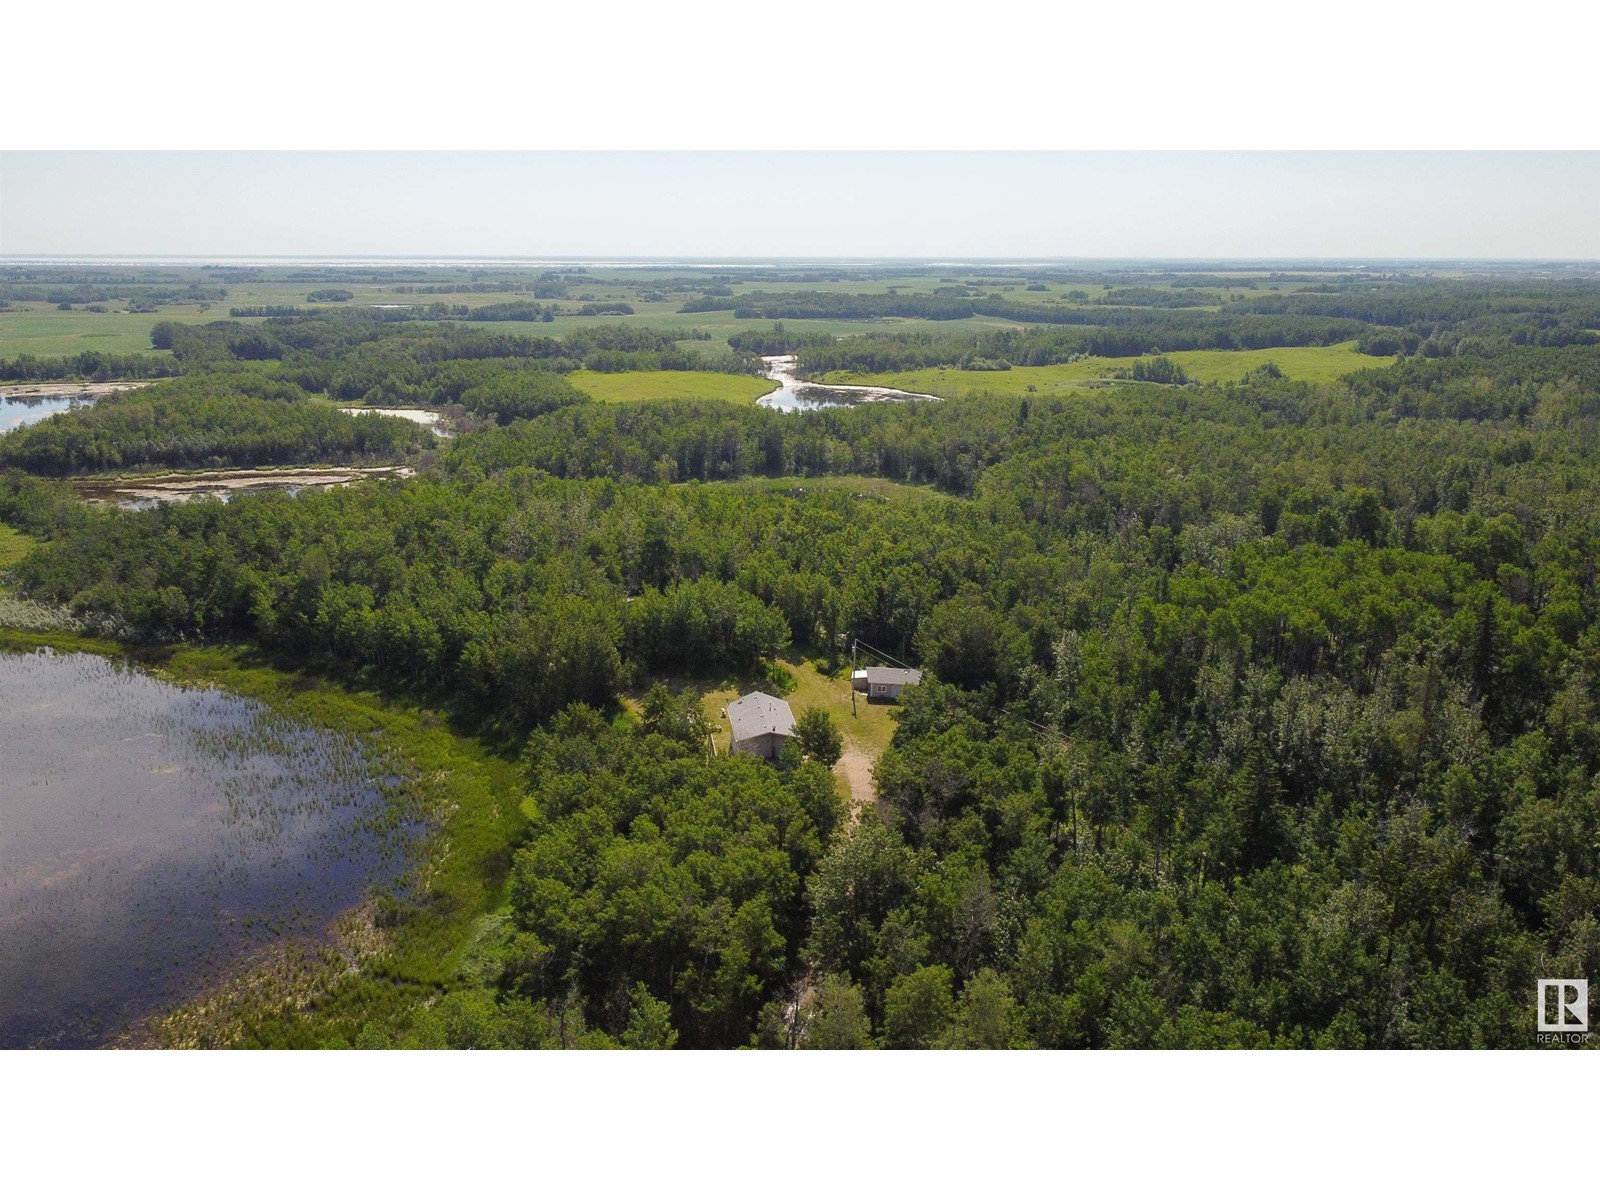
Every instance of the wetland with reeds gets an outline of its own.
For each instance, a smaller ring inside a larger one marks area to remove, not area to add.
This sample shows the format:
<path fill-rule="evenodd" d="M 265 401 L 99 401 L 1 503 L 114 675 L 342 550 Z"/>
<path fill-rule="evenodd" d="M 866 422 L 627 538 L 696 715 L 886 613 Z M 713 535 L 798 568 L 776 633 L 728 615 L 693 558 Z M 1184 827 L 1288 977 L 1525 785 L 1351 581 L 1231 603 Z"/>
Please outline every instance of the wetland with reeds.
<path fill-rule="evenodd" d="M 405 891 L 404 879 L 420 827 L 405 801 L 402 782 L 375 747 L 351 732 L 314 728 L 255 700 L 217 688 L 178 685 L 113 657 L 41 650 L 0 654 L 0 894 L 0 1047 L 101 1045 L 137 1020 L 180 1002 L 285 937 L 317 941 L 336 917 L 371 896 Z"/>

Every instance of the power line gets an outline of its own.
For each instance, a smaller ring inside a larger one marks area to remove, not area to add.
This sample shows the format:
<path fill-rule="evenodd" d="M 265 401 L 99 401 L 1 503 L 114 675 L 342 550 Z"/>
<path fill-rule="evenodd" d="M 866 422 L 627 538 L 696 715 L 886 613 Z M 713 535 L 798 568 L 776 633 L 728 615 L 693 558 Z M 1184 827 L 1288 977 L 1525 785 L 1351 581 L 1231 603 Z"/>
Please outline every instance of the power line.
<path fill-rule="evenodd" d="M 1060 737 L 1059 730 L 1048 727 L 1020 714 L 1012 713 L 1006 715 L 1025 724 L 1036 734 L 1042 737 L 1052 739 Z M 902 661 L 866 643 L 858 637 L 853 640 L 853 649 L 862 649 L 888 663 L 908 669 L 914 669 Z"/>
<path fill-rule="evenodd" d="M 908 664 L 864 642 L 858 638 L 854 638 L 854 646 L 865 650 L 888 663 L 906 669 L 914 669 Z"/>

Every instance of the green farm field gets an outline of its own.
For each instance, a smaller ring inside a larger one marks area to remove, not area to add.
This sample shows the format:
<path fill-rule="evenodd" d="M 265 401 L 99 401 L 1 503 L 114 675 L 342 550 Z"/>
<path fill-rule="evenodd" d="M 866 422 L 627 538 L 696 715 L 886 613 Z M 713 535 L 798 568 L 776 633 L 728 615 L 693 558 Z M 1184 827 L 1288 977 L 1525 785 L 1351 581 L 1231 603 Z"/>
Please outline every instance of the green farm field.
<path fill-rule="evenodd" d="M 821 382 L 881 385 L 954 398 L 981 392 L 998 393 L 1048 392 L 1082 388 L 1107 377 L 1114 370 L 1132 367 L 1138 358 L 1087 358 L 1075 362 L 1034 367 L 1014 367 L 1008 371 L 978 371 L 936 368 L 875 374 L 836 371 L 823 376 Z M 1290 379 L 1312 383 L 1329 383 L 1352 371 L 1383 364 L 1387 361 L 1358 353 L 1352 341 L 1324 347 L 1283 347 L 1244 351 L 1204 350 L 1174 352 L 1164 356 L 1182 367 L 1192 380 L 1200 382 L 1231 382 L 1269 361 L 1276 364 Z"/>
<path fill-rule="evenodd" d="M 115 353 L 150 352 L 150 329 L 162 320 L 190 324 L 232 319 L 254 322 L 262 318 L 229 318 L 230 310 L 272 306 L 311 306 L 307 295 L 329 284 L 325 281 L 279 279 L 226 283 L 227 298 L 203 304 L 163 304 L 156 313 L 129 312 L 124 301 L 107 301 L 104 312 L 92 312 L 80 304 L 67 311 L 37 300 L 17 302 L 0 314 L 0 358 L 22 355 L 57 357 L 93 350 Z M 513 336 L 562 336 L 609 324 L 710 335 L 685 346 L 718 353 L 735 332 L 770 329 L 771 321 L 736 319 L 731 309 L 690 314 L 678 311 L 690 294 L 651 292 L 651 275 L 671 276 L 676 272 L 602 270 L 567 283 L 567 295 L 556 302 L 564 311 L 550 321 L 493 322 L 480 326 Z M 338 282 L 354 296 L 348 303 L 318 303 L 315 307 L 355 310 L 377 305 L 423 305 L 435 303 L 473 307 L 512 302 L 539 302 L 527 291 L 472 291 L 469 279 L 432 278 L 426 287 L 462 289 L 421 292 L 413 284 Z M 910 318 L 785 320 L 785 327 L 798 335 L 827 333 L 837 337 L 882 333 L 946 335 L 1020 327 L 1024 322 L 1006 318 L 978 316 L 950 321 Z M 892 288 L 904 294 L 930 293 L 951 285 L 951 276 L 890 274 L 815 281 L 747 280 L 732 286 L 736 298 L 755 292 L 881 293 Z M 1051 281 L 1031 292 L 1025 279 L 985 279 L 981 275 L 960 277 L 960 284 L 985 294 L 998 291 L 1010 302 L 1025 304 L 1094 301 L 1106 295 L 1106 284 Z M 635 312 L 621 316 L 578 316 L 576 309 L 588 302 L 629 304 Z M 1302 285 L 1254 277 L 1251 291 L 1259 295 L 1294 290 Z M 1327 367 L 1301 362 L 1299 375 L 1284 361 L 1279 365 L 1297 378 L 1331 378 Z M 1118 364 L 1113 359 L 1070 365 L 1092 373 Z M 1184 285 L 1165 280 L 1145 282 L 1130 279 L 1128 284 L 1163 289 Z M 1189 371 L 1197 379 L 1213 378 L 1203 361 Z M 1240 275 L 1240 292 L 1249 276 Z"/>
<path fill-rule="evenodd" d="M 714 400 L 750 403 L 779 386 L 774 381 L 752 376 L 696 371 L 639 371 L 620 373 L 606 373 L 583 370 L 572 373 L 568 378 L 573 385 L 597 401 L 612 403 L 671 400 Z"/>
<path fill-rule="evenodd" d="M 171 309 L 156 313 L 58 311 L 52 306 L 39 305 L 0 312 L 0 357 L 31 355 L 42 357 L 62 357 L 89 351 L 116 353 L 159 353 L 151 349 L 150 330 L 159 320 L 193 323 L 226 318 L 226 309 L 202 314 L 194 308 Z"/>
<path fill-rule="evenodd" d="M 0 313 L 0 359 L 22 355 L 61 357 L 92 350 L 114 353 L 151 353 L 150 330 L 160 321 L 194 324 L 230 320 L 258 323 L 262 318 L 229 318 L 229 308 L 276 304 L 304 304 L 303 287 L 288 295 L 275 294 L 282 289 L 255 291 L 241 288 L 205 311 L 190 305 L 163 307 L 158 313 L 90 312 L 81 308 L 60 312 L 52 305 L 22 305 Z M 472 327 L 517 336 L 563 336 L 605 325 L 622 325 L 657 330 L 702 331 L 711 335 L 711 341 L 685 342 L 685 347 L 703 347 L 710 352 L 725 350 L 728 336 L 745 330 L 770 330 L 771 320 L 736 320 L 730 311 L 687 314 L 678 312 L 682 299 L 665 301 L 627 301 L 637 310 L 630 316 L 581 317 L 567 312 L 550 321 L 514 321 L 474 323 Z M 1017 322 L 994 318 L 977 317 L 952 321 L 936 321 L 918 318 L 885 318 L 877 320 L 789 320 L 783 324 L 796 333 L 826 333 L 841 337 L 864 333 L 958 333 L 1015 327 Z M 439 301 L 474 306 L 530 299 L 524 294 L 472 293 L 418 297 L 374 289 L 370 294 L 357 290 L 359 300 L 338 307 Z M 601 300 L 617 298 L 598 288 L 594 294 Z"/>

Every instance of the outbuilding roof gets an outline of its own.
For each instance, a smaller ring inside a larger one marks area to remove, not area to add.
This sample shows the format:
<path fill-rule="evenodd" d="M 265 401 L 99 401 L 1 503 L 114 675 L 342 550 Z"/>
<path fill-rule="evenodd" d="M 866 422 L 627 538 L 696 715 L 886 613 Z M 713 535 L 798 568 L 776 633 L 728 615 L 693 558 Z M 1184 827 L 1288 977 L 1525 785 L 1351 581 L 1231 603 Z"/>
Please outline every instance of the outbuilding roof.
<path fill-rule="evenodd" d="M 871 666 L 866 668 L 865 673 L 868 685 L 891 685 L 910 686 L 920 683 L 922 676 L 922 670 Z"/>
<path fill-rule="evenodd" d="M 777 734 L 781 736 L 794 736 L 794 718 L 788 702 L 762 692 L 752 692 L 728 704 L 727 711 L 733 743 L 737 743 L 765 734 Z"/>

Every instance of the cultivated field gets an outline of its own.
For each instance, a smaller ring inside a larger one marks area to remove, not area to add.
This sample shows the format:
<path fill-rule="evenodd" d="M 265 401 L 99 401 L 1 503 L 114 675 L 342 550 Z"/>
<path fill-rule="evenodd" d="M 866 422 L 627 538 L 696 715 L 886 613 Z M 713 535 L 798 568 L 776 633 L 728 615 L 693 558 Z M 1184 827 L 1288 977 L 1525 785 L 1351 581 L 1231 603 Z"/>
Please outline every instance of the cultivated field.
<path fill-rule="evenodd" d="M 1005 371 L 980 371 L 935 368 L 874 374 L 836 371 L 823 376 L 820 382 L 851 384 L 874 384 L 956 398 L 975 393 L 1019 394 L 1032 390 L 1040 393 L 1083 388 L 1110 377 L 1114 371 L 1131 368 L 1139 359 L 1131 357 L 1088 357 L 1075 362 L 1035 367 L 1021 366 Z M 1327 383 L 1355 370 L 1381 365 L 1387 361 L 1358 353 L 1352 341 L 1324 347 L 1281 347 L 1259 350 L 1205 350 L 1173 352 L 1164 356 L 1180 366 L 1192 380 L 1200 382 L 1234 381 L 1270 361 L 1289 378 L 1310 383 Z"/>
<path fill-rule="evenodd" d="M 567 376 L 573 385 L 596 400 L 608 403 L 672 400 L 712 400 L 751 403 L 779 386 L 775 381 L 751 376 L 699 371 L 642 371 L 607 373 L 583 370 Z"/>

